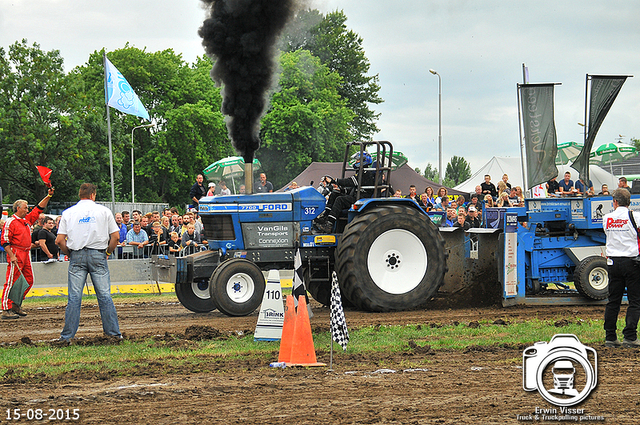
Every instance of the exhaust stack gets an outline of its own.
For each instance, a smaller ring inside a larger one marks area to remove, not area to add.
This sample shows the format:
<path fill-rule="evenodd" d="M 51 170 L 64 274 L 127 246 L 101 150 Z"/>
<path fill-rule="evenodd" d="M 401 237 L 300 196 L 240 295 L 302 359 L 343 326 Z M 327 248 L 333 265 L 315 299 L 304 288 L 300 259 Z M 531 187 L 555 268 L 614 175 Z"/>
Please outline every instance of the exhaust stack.
<path fill-rule="evenodd" d="M 253 186 L 253 163 L 251 162 L 245 162 L 245 188 L 246 194 L 252 194 L 254 193 Z"/>
<path fill-rule="evenodd" d="M 253 162 L 254 154 L 260 147 L 260 120 L 268 107 L 269 90 L 273 87 L 276 73 L 278 52 L 276 46 L 277 41 L 286 23 L 293 17 L 300 6 L 298 0 L 201 0 L 207 11 L 207 17 L 198 31 L 206 54 L 213 59 L 214 65 L 210 73 L 213 80 L 222 86 L 222 112 L 225 116 L 229 137 L 238 155 L 243 156 L 246 162 Z M 253 185 L 247 180 L 246 184 L 247 194 Z M 249 172 L 248 179 L 254 177 Z"/>

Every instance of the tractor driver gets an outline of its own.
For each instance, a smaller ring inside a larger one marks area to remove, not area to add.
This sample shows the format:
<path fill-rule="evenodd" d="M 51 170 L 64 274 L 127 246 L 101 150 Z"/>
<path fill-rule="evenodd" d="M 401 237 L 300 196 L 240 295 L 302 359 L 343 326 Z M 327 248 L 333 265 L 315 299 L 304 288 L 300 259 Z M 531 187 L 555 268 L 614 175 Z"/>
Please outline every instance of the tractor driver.
<path fill-rule="evenodd" d="M 361 198 L 367 198 L 371 197 L 373 193 L 373 189 L 358 189 L 358 178 L 357 173 L 349 178 L 333 180 L 330 182 L 329 187 L 336 185 L 341 188 L 350 189 L 347 191 L 337 190 L 333 188 L 326 205 L 325 211 L 314 220 L 315 228 L 322 233 L 328 233 L 332 232 L 335 223 L 343 210 L 348 209 L 356 200 L 357 191 L 360 190 Z M 361 154 L 359 151 L 351 157 L 354 161 L 353 167 L 357 171 L 362 167 L 370 167 L 373 161 L 371 155 L 365 151 Z M 374 186 L 375 182 L 375 171 L 364 169 L 362 175 L 362 182 L 363 186 Z"/>

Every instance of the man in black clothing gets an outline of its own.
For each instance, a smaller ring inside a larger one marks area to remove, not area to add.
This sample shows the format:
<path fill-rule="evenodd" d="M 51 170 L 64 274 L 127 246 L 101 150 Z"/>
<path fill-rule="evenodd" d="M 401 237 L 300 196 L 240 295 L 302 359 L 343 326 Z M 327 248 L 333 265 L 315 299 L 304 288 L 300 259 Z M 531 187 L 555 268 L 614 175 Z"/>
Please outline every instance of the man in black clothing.
<path fill-rule="evenodd" d="M 637 336 L 637 328 L 640 317 L 640 269 L 635 260 L 640 255 L 638 244 L 640 238 L 637 227 L 640 220 L 640 214 L 629 210 L 631 200 L 629 191 L 619 188 L 612 193 L 612 200 L 614 211 L 605 215 L 602 220 L 604 232 L 606 236 L 606 246 L 608 281 L 608 301 L 605 308 L 604 319 L 605 347 L 622 347 L 640 349 L 640 341 Z M 617 325 L 622 299 L 625 292 L 628 300 L 628 306 L 626 312 L 625 326 L 622 332 L 625 337 L 621 343 L 617 338 Z"/>
<path fill-rule="evenodd" d="M 358 188 L 358 171 L 361 167 L 370 167 L 373 161 L 371 155 L 366 152 L 362 153 L 359 152 L 353 155 L 355 162 L 353 166 L 357 173 L 349 178 L 332 180 L 328 186 L 331 187 L 335 184 L 341 188 L 347 189 L 347 194 L 343 191 L 334 189 L 331 193 L 327 202 L 325 210 L 315 221 L 315 228 L 319 231 L 325 233 L 329 233 L 333 231 L 334 225 L 341 213 L 345 209 L 349 209 L 356 200 L 356 195 L 360 190 L 360 198 L 370 198 L 373 194 L 373 189 L 362 189 Z M 362 177 L 362 186 L 375 186 L 375 170 L 363 170 Z"/>
<path fill-rule="evenodd" d="M 51 232 L 54 226 L 54 220 L 50 217 L 44 217 L 44 224 L 42 228 L 38 232 L 39 246 L 42 253 L 40 257 L 41 260 L 58 260 L 58 251 L 59 249 L 55 243 L 56 236 Z"/>
<path fill-rule="evenodd" d="M 491 179 L 490 175 L 485 175 L 484 178 L 485 181 L 481 184 L 482 194 L 484 195 L 489 194 L 495 199 L 497 196 L 497 191 L 495 186 L 492 182 L 491 184 Z"/>
<path fill-rule="evenodd" d="M 203 184 L 204 178 L 202 174 L 198 174 L 196 180 L 195 184 L 191 188 L 190 193 L 190 197 L 192 201 L 194 206 L 197 207 L 199 202 L 199 199 L 206 195 L 207 189 Z"/>
<path fill-rule="evenodd" d="M 619 179 L 618 188 L 622 188 L 627 189 L 630 193 L 631 189 L 628 185 L 628 182 L 626 178 L 627 177 L 620 177 Z"/>
<path fill-rule="evenodd" d="M 130 220 L 130 212 L 125 210 L 124 212 L 123 210 L 121 214 L 122 218 L 122 222 L 126 227 L 126 231 L 130 230 L 132 226 L 133 222 L 131 221 Z"/>
<path fill-rule="evenodd" d="M 464 214 L 461 210 L 457 215 L 457 219 L 455 223 L 454 222 L 453 227 L 460 227 L 464 229 L 466 232 L 471 227 L 470 224 L 466 219 Z"/>
<path fill-rule="evenodd" d="M 557 177 L 552 177 L 546 184 L 546 188 L 549 195 L 554 194 L 558 192 L 559 192 L 559 184 L 557 181 Z"/>
<path fill-rule="evenodd" d="M 471 204 L 468 208 L 468 213 L 465 220 L 468 222 L 471 228 L 480 228 L 481 226 L 481 222 L 479 218 L 478 217 L 478 213 L 476 207 L 472 205 Z"/>
<path fill-rule="evenodd" d="M 509 179 L 507 174 L 503 174 L 502 179 L 502 180 L 510 191 L 512 189 L 512 185 L 508 182 L 508 178 Z"/>
<path fill-rule="evenodd" d="M 256 193 L 269 193 L 273 192 L 273 186 L 271 182 L 267 181 L 266 174 L 261 172 L 260 176 L 259 181 L 255 183 L 254 188 Z"/>
<path fill-rule="evenodd" d="M 409 194 L 405 196 L 405 198 L 414 200 L 419 205 L 422 207 L 426 206 L 425 205 L 422 201 L 419 195 L 417 195 L 416 186 L 412 184 L 409 188 L 410 192 Z"/>

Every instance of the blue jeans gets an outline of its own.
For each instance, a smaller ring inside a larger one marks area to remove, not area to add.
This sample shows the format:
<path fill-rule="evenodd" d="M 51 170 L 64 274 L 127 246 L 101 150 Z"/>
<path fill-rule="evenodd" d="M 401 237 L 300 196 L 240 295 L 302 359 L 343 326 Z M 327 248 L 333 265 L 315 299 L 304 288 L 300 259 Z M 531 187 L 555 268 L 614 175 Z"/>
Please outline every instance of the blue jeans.
<path fill-rule="evenodd" d="M 106 254 L 102 251 L 86 249 L 71 252 L 68 273 L 68 302 L 65 314 L 65 325 L 61 334 L 61 339 L 70 339 L 74 337 L 79 327 L 79 323 L 83 288 L 88 274 L 90 274 L 97 297 L 104 333 L 110 336 L 121 336 L 117 315 L 110 293 L 110 277 Z"/>

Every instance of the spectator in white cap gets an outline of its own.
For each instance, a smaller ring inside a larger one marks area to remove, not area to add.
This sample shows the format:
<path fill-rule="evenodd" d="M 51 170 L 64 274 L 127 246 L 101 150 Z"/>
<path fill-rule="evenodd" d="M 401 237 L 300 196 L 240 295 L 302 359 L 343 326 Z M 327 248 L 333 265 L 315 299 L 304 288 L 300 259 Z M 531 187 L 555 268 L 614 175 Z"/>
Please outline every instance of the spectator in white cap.
<path fill-rule="evenodd" d="M 215 194 L 215 190 L 216 186 L 214 182 L 210 182 L 208 185 L 208 191 L 206 196 L 214 196 Z"/>
<path fill-rule="evenodd" d="M 481 227 L 481 223 L 479 218 L 478 217 L 478 213 L 477 209 L 474 205 L 470 205 L 468 208 L 468 212 L 467 216 L 465 220 L 469 223 L 471 228 L 479 228 Z"/>

